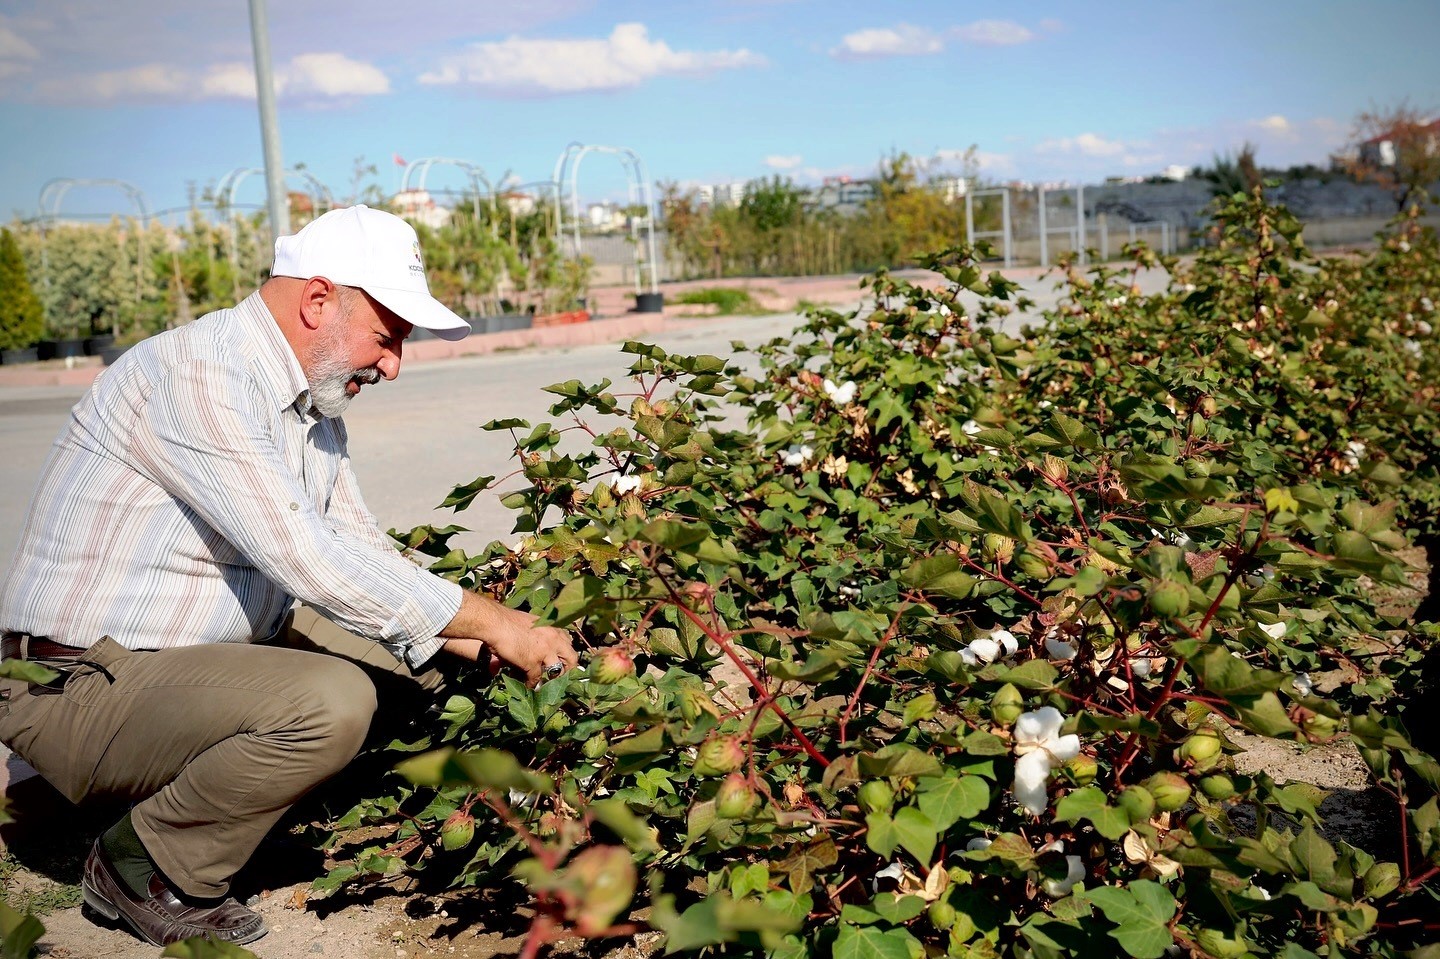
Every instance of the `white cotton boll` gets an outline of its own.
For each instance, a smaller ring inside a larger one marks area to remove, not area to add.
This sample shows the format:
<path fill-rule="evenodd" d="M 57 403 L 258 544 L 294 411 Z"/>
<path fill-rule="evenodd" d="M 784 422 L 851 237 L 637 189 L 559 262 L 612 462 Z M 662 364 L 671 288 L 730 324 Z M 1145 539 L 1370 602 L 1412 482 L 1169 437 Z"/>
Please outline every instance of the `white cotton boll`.
<path fill-rule="evenodd" d="M 855 598 L 861 595 L 860 589 L 850 584 L 843 584 L 838 587 L 838 591 L 841 596 L 849 598 Z"/>
<path fill-rule="evenodd" d="M 966 850 L 971 852 L 984 850 L 988 848 L 992 845 L 992 840 L 982 837 L 976 837 L 968 841 L 966 845 Z"/>
<path fill-rule="evenodd" d="M 538 795 L 525 793 L 514 789 L 510 789 L 507 794 L 507 800 L 510 806 L 517 808 L 531 808 L 535 806 L 538 800 Z"/>
<path fill-rule="evenodd" d="M 959 651 L 962 661 L 965 665 L 973 667 L 979 665 L 980 661 L 974 652 L 968 646 L 963 648 Z"/>
<path fill-rule="evenodd" d="M 1070 660 L 1076 656 L 1076 649 L 1071 643 L 1051 637 L 1047 637 L 1044 642 L 1047 653 L 1054 660 Z"/>
<path fill-rule="evenodd" d="M 1301 696 L 1311 696 L 1313 693 L 1314 685 L 1308 673 L 1302 672 L 1296 674 L 1292 681 L 1292 685 Z"/>
<path fill-rule="evenodd" d="M 1043 410 L 1051 408 L 1053 406 L 1053 402 L 1048 400 L 1042 400 L 1039 404 L 1039 409 Z"/>
<path fill-rule="evenodd" d="M 1036 710 L 1023 713 L 1016 721 L 1014 728 L 1014 735 L 1017 745 L 1023 744 L 1037 747 L 1057 737 L 1065 718 L 1055 707 L 1046 706 Z"/>
<path fill-rule="evenodd" d="M 1017 801 L 1032 815 L 1041 815 L 1047 809 L 1047 797 L 1046 786 L 1051 768 L 1048 755 L 1043 751 L 1033 751 L 1022 756 L 1016 761 L 1012 791 Z"/>
<path fill-rule="evenodd" d="M 1003 655 L 1008 656 L 1014 655 L 1018 649 L 1018 641 L 1014 635 L 1006 629 L 992 631 L 987 638 L 998 643 L 1003 650 Z"/>
<path fill-rule="evenodd" d="M 1433 326 L 1427 321 L 1421 320 L 1416 323 L 1416 328 L 1419 333 L 1428 337 L 1433 331 Z"/>
<path fill-rule="evenodd" d="M 787 448 L 782 455 L 782 462 L 787 466 L 801 466 L 810 460 L 814 454 L 813 448 L 806 444 L 796 444 Z"/>
<path fill-rule="evenodd" d="M 1258 628 L 1269 637 L 1276 640 L 1283 638 L 1286 633 L 1287 627 L 1285 622 L 1278 622 L 1271 624 L 1259 624 Z"/>
<path fill-rule="evenodd" d="M 1150 676 L 1153 668 L 1151 659 L 1147 658 L 1136 659 L 1131 661 L 1131 672 L 1134 677 L 1138 679 L 1144 679 Z"/>
<path fill-rule="evenodd" d="M 980 663 L 988 663 L 996 659 L 1000 651 L 1000 645 L 994 639 L 984 637 L 973 640 L 967 647 Z"/>
<path fill-rule="evenodd" d="M 1194 283 L 1190 283 L 1186 282 L 1182 288 L 1185 293 L 1192 293 L 1196 290 L 1196 286 Z"/>
<path fill-rule="evenodd" d="M 881 891 L 881 880 L 890 879 L 898 883 L 903 881 L 905 873 L 903 868 L 897 861 L 875 873 L 871 883 L 873 891 L 877 893 Z"/>
<path fill-rule="evenodd" d="M 1119 295 L 1108 300 L 1108 305 L 1112 307 L 1124 306 L 1128 299 L 1126 295 Z"/>
<path fill-rule="evenodd" d="M 1078 756 L 1080 752 L 1080 740 L 1078 734 L 1070 734 L 1054 738 L 1046 745 L 1045 750 L 1056 763 L 1063 763 Z"/>
<path fill-rule="evenodd" d="M 639 491 L 643 485 L 643 480 L 640 476 L 620 475 L 614 479 L 612 484 L 616 493 L 621 495 Z"/>
<path fill-rule="evenodd" d="M 1407 339 L 1403 341 L 1403 346 L 1406 351 L 1417 357 L 1422 355 L 1423 350 L 1422 346 L 1417 340 L 1411 339 Z"/>
<path fill-rule="evenodd" d="M 973 419 L 969 419 L 963 423 L 961 428 L 964 433 L 969 436 L 973 436 L 981 432 L 983 428 Z"/>
<path fill-rule="evenodd" d="M 857 390 L 856 384 L 851 380 L 838 385 L 830 379 L 824 379 L 823 384 L 824 393 L 837 405 L 846 405 L 854 400 Z"/>
<path fill-rule="evenodd" d="M 1432 299 L 1427 296 L 1423 296 L 1420 301 L 1421 308 L 1426 312 L 1432 312 L 1434 309 L 1434 305 Z"/>
<path fill-rule="evenodd" d="M 1081 857 L 1077 855 L 1066 855 L 1067 873 L 1064 879 L 1047 879 L 1043 884 L 1044 892 L 1053 898 L 1058 898 L 1069 894 L 1077 883 L 1085 877 L 1086 871 Z"/>
<path fill-rule="evenodd" d="M 1397 245 L 1400 252 L 1410 252 L 1411 246 L 1408 241 L 1401 239 Z"/>

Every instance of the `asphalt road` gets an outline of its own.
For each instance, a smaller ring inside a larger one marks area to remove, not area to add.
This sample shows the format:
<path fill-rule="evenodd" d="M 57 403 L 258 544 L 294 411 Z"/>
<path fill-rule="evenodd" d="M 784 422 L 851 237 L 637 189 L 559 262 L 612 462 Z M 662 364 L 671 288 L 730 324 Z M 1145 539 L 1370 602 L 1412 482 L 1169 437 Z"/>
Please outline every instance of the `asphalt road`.
<path fill-rule="evenodd" d="M 459 358 L 405 367 L 397 380 L 368 387 L 346 413 L 352 459 L 368 504 L 382 528 L 408 529 L 421 523 L 458 524 L 473 530 L 453 543 L 474 550 L 493 539 L 511 537 L 511 519 L 494 492 L 483 494 L 461 514 L 435 509 L 453 487 L 481 475 L 504 476 L 514 468 L 501 435 L 480 432 L 479 425 L 495 418 L 522 417 L 534 422 L 553 420 L 546 411 L 553 397 L 540 391 L 545 385 L 573 378 L 589 384 L 609 376 L 622 391 L 630 359 L 615 343 L 564 349 L 523 351 Z M 8 560 L 17 544 L 34 486 L 49 448 L 84 389 L 73 387 L 15 387 L 0 390 L 0 489 L 0 555 Z M 800 320 L 795 314 L 760 317 L 676 321 L 666 333 L 648 338 L 669 351 L 734 357 L 731 340 L 754 344 L 792 331 Z M 1051 280 L 1031 280 L 1026 293 L 1043 309 L 1056 302 Z M 1144 289 L 1160 288 L 1164 274 L 1141 277 Z"/>

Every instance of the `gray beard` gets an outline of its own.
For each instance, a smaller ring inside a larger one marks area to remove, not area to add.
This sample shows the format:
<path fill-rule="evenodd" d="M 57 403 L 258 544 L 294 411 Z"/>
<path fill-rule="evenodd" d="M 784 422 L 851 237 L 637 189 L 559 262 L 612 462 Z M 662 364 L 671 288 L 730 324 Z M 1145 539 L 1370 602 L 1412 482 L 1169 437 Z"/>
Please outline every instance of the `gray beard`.
<path fill-rule="evenodd" d="M 342 356 L 344 329 L 337 324 L 327 333 L 319 348 L 323 358 L 316 363 L 309 378 L 311 406 L 321 417 L 332 418 L 341 416 L 354 398 L 347 390 L 348 384 L 353 381 L 365 386 L 376 383 L 381 379 L 379 371 L 373 368 L 355 370 Z"/>

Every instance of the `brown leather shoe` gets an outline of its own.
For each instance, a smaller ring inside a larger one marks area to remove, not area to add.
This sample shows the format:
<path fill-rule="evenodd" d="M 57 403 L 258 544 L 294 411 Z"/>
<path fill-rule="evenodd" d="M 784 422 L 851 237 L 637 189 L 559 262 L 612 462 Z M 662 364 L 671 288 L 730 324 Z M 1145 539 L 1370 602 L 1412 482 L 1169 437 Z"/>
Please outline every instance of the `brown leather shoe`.
<path fill-rule="evenodd" d="M 97 839 L 84 865 L 82 884 L 83 900 L 94 911 L 111 920 L 121 919 L 140 936 L 153 945 L 165 945 L 194 936 L 208 935 L 229 943 L 244 944 L 260 938 L 269 932 L 261 917 L 232 898 L 227 898 L 214 905 L 187 903 L 168 887 L 158 874 L 152 875 L 145 898 L 137 897 L 115 871 Z"/>

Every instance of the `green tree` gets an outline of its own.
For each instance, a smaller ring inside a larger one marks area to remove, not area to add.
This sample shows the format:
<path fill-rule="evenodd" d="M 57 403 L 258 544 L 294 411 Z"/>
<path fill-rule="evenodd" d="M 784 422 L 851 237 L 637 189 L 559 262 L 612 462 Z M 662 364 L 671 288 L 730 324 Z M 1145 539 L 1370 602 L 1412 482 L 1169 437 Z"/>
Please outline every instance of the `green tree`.
<path fill-rule="evenodd" d="M 9 229 L 0 230 L 0 349 L 26 348 L 40 339 L 44 330 L 44 315 L 42 306 L 30 283 L 19 245 Z"/>
<path fill-rule="evenodd" d="M 1355 120 L 1353 135 L 1356 146 L 1356 155 L 1349 165 L 1350 171 L 1357 179 L 1376 183 L 1391 191 L 1395 199 L 1397 212 L 1418 200 L 1423 202 L 1423 193 L 1440 180 L 1440 120 L 1429 119 L 1405 100 L 1389 108 L 1374 107 L 1361 113 Z"/>

